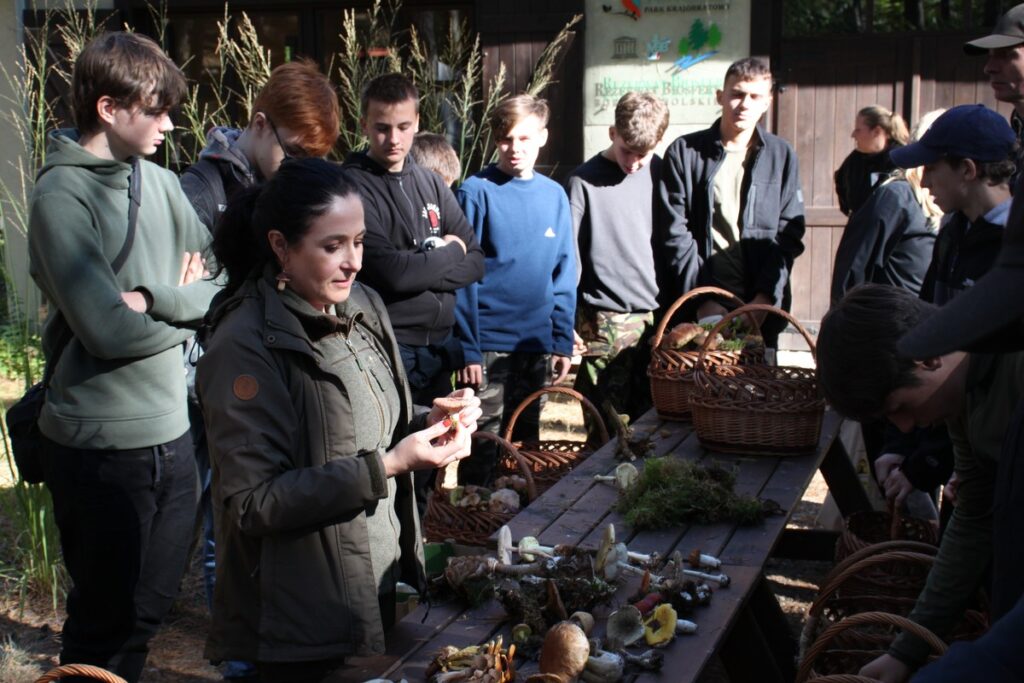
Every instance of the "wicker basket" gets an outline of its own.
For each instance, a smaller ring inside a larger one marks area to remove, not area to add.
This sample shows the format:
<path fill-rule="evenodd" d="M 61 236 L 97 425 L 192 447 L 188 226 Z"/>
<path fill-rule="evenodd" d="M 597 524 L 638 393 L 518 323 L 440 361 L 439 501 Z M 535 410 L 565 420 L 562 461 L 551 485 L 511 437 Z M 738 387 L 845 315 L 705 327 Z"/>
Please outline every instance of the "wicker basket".
<path fill-rule="evenodd" d="M 662 348 L 660 346 L 668 325 L 679 308 L 689 300 L 702 295 L 717 295 L 738 306 L 743 306 L 742 300 L 724 289 L 713 287 L 699 287 L 688 292 L 675 301 L 663 317 L 652 340 L 651 358 L 647 372 L 650 382 L 652 401 L 660 418 L 668 420 L 685 420 L 690 418 L 689 398 L 694 389 L 693 370 L 700 355 L 700 351 L 686 351 Z M 764 363 L 763 345 L 760 350 L 730 351 L 709 351 L 706 356 L 706 362 L 711 365 L 734 365 L 742 363 Z"/>
<path fill-rule="evenodd" d="M 517 513 L 502 513 L 489 510 L 486 506 L 458 507 L 451 504 L 447 494 L 442 487 L 443 477 L 439 471 L 435 481 L 435 489 L 428 498 L 423 520 L 423 531 L 428 541 L 437 542 L 452 541 L 471 546 L 488 546 L 490 536 L 513 517 Z M 475 432 L 472 439 L 482 439 L 494 441 L 519 464 L 519 472 L 527 481 L 527 500 L 532 503 L 537 494 L 530 468 L 514 446 L 506 440 L 489 432 Z"/>
<path fill-rule="evenodd" d="M 538 496 L 549 488 L 566 473 L 581 463 L 592 453 L 609 440 L 608 432 L 600 413 L 591 402 L 575 390 L 564 387 L 546 387 L 531 394 L 520 403 L 511 416 L 503 437 L 514 445 L 532 473 Z M 562 439 L 531 442 L 516 442 L 512 437 L 517 420 L 530 405 L 546 394 L 558 394 L 568 396 L 578 401 L 594 422 L 597 443 Z M 506 449 L 499 460 L 498 470 L 503 474 L 518 474 L 519 462 Z"/>
<path fill-rule="evenodd" d="M 36 680 L 36 683 L 50 683 L 54 681 L 58 681 L 63 678 L 73 676 L 89 678 L 106 683 L 128 683 L 125 679 L 113 673 L 99 667 L 83 664 L 68 664 L 53 668 Z"/>
<path fill-rule="evenodd" d="M 817 448 L 826 401 L 819 394 L 814 370 L 809 368 L 760 365 L 717 366 L 706 362 L 706 345 L 702 349 L 694 370 L 695 391 L 690 398 L 694 427 L 702 444 L 711 451 L 759 455 L 794 455 L 811 453 Z M 727 313 L 709 333 L 709 340 L 732 319 L 740 315 L 755 312 L 771 313 L 785 317 L 803 336 L 814 353 L 814 343 L 805 328 L 786 311 L 768 305 L 750 304 Z"/>
<path fill-rule="evenodd" d="M 889 644 L 900 630 L 908 631 L 924 640 L 932 650 L 935 657 L 940 656 L 946 652 L 946 644 L 929 630 L 901 616 L 875 611 L 852 615 L 828 627 L 807 651 L 802 660 L 795 679 L 795 683 L 805 683 L 809 679 L 824 675 L 847 674 L 858 671 L 861 667 L 885 652 Z"/>
<path fill-rule="evenodd" d="M 827 628 L 854 614 L 871 611 L 877 611 L 906 616 L 913 608 L 934 561 L 934 554 L 897 549 L 901 546 L 916 548 L 924 545 L 915 542 L 892 541 L 866 548 L 835 567 L 824 580 L 820 591 L 809 609 L 800 640 L 800 652 L 808 652 L 811 645 Z M 967 610 L 964 617 L 949 637 L 949 641 L 974 639 L 984 633 L 988 628 L 987 617 L 975 610 Z M 852 649 L 875 644 L 883 649 L 888 640 L 875 634 L 857 633 L 858 642 L 842 643 Z M 848 634 L 843 639 L 852 640 L 855 636 Z"/>
<path fill-rule="evenodd" d="M 938 528 L 930 521 L 902 515 L 898 509 L 891 506 L 889 511 L 866 511 L 856 512 L 848 516 L 836 544 L 835 558 L 838 563 L 857 552 L 875 544 L 890 540 L 914 541 L 919 543 L 936 546 L 938 542 Z"/>

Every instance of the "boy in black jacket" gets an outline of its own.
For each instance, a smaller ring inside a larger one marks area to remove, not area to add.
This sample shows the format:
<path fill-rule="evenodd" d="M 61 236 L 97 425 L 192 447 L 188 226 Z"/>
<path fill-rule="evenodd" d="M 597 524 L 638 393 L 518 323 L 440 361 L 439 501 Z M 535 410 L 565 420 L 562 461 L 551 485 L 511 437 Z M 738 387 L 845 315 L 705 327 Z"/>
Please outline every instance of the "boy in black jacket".
<path fill-rule="evenodd" d="M 765 60 L 748 57 L 733 63 L 727 70 L 723 89 L 716 93 L 723 115 L 710 128 L 680 137 L 665 152 L 660 189 L 661 222 L 668 235 L 669 272 L 677 272 L 682 293 L 697 285 L 714 285 L 730 291 L 746 302 L 771 304 L 788 310 L 791 299 L 789 280 L 794 260 L 803 250 L 804 214 L 796 154 L 788 143 L 757 126 L 771 102 L 772 76 Z M 774 346 L 785 321 L 777 318 L 766 321 L 762 329 L 767 345 Z M 724 314 L 724 308 L 710 299 L 699 305 L 698 318 Z"/>
<path fill-rule="evenodd" d="M 363 93 L 361 126 L 370 143 L 367 151 L 350 154 L 344 164 L 361 190 L 367 229 L 361 279 L 381 294 L 395 331 L 415 403 L 429 406 L 434 397 L 447 395 L 452 389 L 452 372 L 464 367 L 461 345 L 453 335 L 456 290 L 480 279 L 484 272 L 483 253 L 453 194 L 438 176 L 416 164 L 408 155 L 418 128 L 418 90 L 406 76 L 394 73 L 374 78 Z"/>

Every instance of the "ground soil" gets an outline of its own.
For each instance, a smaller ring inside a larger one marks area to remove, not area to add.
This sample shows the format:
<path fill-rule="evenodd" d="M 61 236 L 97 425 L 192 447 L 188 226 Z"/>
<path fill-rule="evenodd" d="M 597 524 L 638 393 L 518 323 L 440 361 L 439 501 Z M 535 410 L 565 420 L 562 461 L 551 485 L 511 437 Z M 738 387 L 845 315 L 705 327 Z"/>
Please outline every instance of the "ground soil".
<path fill-rule="evenodd" d="M 152 645 L 147 668 L 141 680 L 145 683 L 190 683 L 221 680 L 217 670 L 202 658 L 202 652 L 209 621 L 203 590 L 201 565 L 194 561 L 184 581 L 181 593 L 166 623 Z M 59 609 L 55 611 L 48 598 L 37 596 L 22 596 L 0 577 L 4 591 L 0 596 L 0 641 L 13 645 L 0 652 L 0 683 L 31 683 L 44 671 L 55 664 L 60 645 L 59 633 L 62 616 Z M 766 573 L 795 634 L 799 633 L 806 612 L 829 565 L 825 563 L 776 560 L 767 564 Z M 556 438 L 578 428 L 583 419 L 577 408 L 555 400 L 544 405 L 543 421 L 546 438 Z M 793 523 L 800 526 L 813 526 L 827 490 L 819 475 L 808 489 L 793 517 Z M 730 680 L 719 662 L 712 662 L 700 683 L 726 683 Z M 4 652 L 11 649 L 21 652 L 28 658 L 28 666 L 4 665 Z M 10 539 L 12 533 L 10 520 L 3 517 L 0 521 L 0 539 Z M 18 392 L 0 384 L 0 398 L 8 398 Z M 5 562 L 0 554 L 0 569 Z M 1 541 L 0 552 L 5 552 Z"/>

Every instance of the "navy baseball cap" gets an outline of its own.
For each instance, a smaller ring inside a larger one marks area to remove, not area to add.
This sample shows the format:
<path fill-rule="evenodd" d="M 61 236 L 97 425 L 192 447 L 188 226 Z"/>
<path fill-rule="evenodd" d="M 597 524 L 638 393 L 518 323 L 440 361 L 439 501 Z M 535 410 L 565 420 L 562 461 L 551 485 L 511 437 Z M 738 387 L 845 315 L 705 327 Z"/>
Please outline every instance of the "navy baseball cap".
<path fill-rule="evenodd" d="M 978 55 L 985 54 L 990 50 L 1011 47 L 1024 44 L 1024 4 L 1018 4 L 1006 12 L 1000 19 L 994 28 L 991 34 L 965 43 L 963 47 L 965 53 L 969 55 Z"/>
<path fill-rule="evenodd" d="M 912 168 L 934 163 L 948 156 L 970 159 L 981 162 L 1003 161 L 1010 158 L 1016 142 L 1015 134 L 1006 119 L 996 112 L 980 104 L 954 106 L 937 118 L 919 141 L 890 150 L 890 158 L 895 165 L 902 168 Z"/>

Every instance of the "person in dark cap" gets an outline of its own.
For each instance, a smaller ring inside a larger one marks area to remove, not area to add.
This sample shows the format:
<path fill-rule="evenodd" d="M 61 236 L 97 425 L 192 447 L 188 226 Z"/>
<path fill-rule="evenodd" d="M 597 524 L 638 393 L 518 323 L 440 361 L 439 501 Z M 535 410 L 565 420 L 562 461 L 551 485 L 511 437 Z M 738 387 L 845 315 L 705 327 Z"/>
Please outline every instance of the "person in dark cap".
<path fill-rule="evenodd" d="M 988 55 L 983 71 L 988 78 L 996 100 L 1014 105 L 1010 121 L 1020 144 L 1016 157 L 1017 170 L 1010 184 L 1016 194 L 1016 184 L 1024 167 L 1024 4 L 1018 4 L 1011 8 L 999 19 L 991 34 L 965 43 L 963 47 L 965 53 L 972 56 Z"/>
<path fill-rule="evenodd" d="M 941 115 L 917 143 L 893 151 L 893 162 L 902 167 L 923 166 L 922 186 L 928 189 L 941 210 L 949 217 L 936 242 L 920 294 L 924 300 L 943 306 L 967 289 L 990 269 L 998 253 L 1011 202 L 1007 180 L 1015 168 L 1011 158 L 1016 141 L 1011 128 L 1000 115 L 980 105 L 962 105 Z M 874 467 L 879 484 L 888 498 L 900 504 L 914 488 L 931 492 L 946 483 L 953 471 L 953 452 L 943 425 L 903 435 L 888 427 Z"/>

